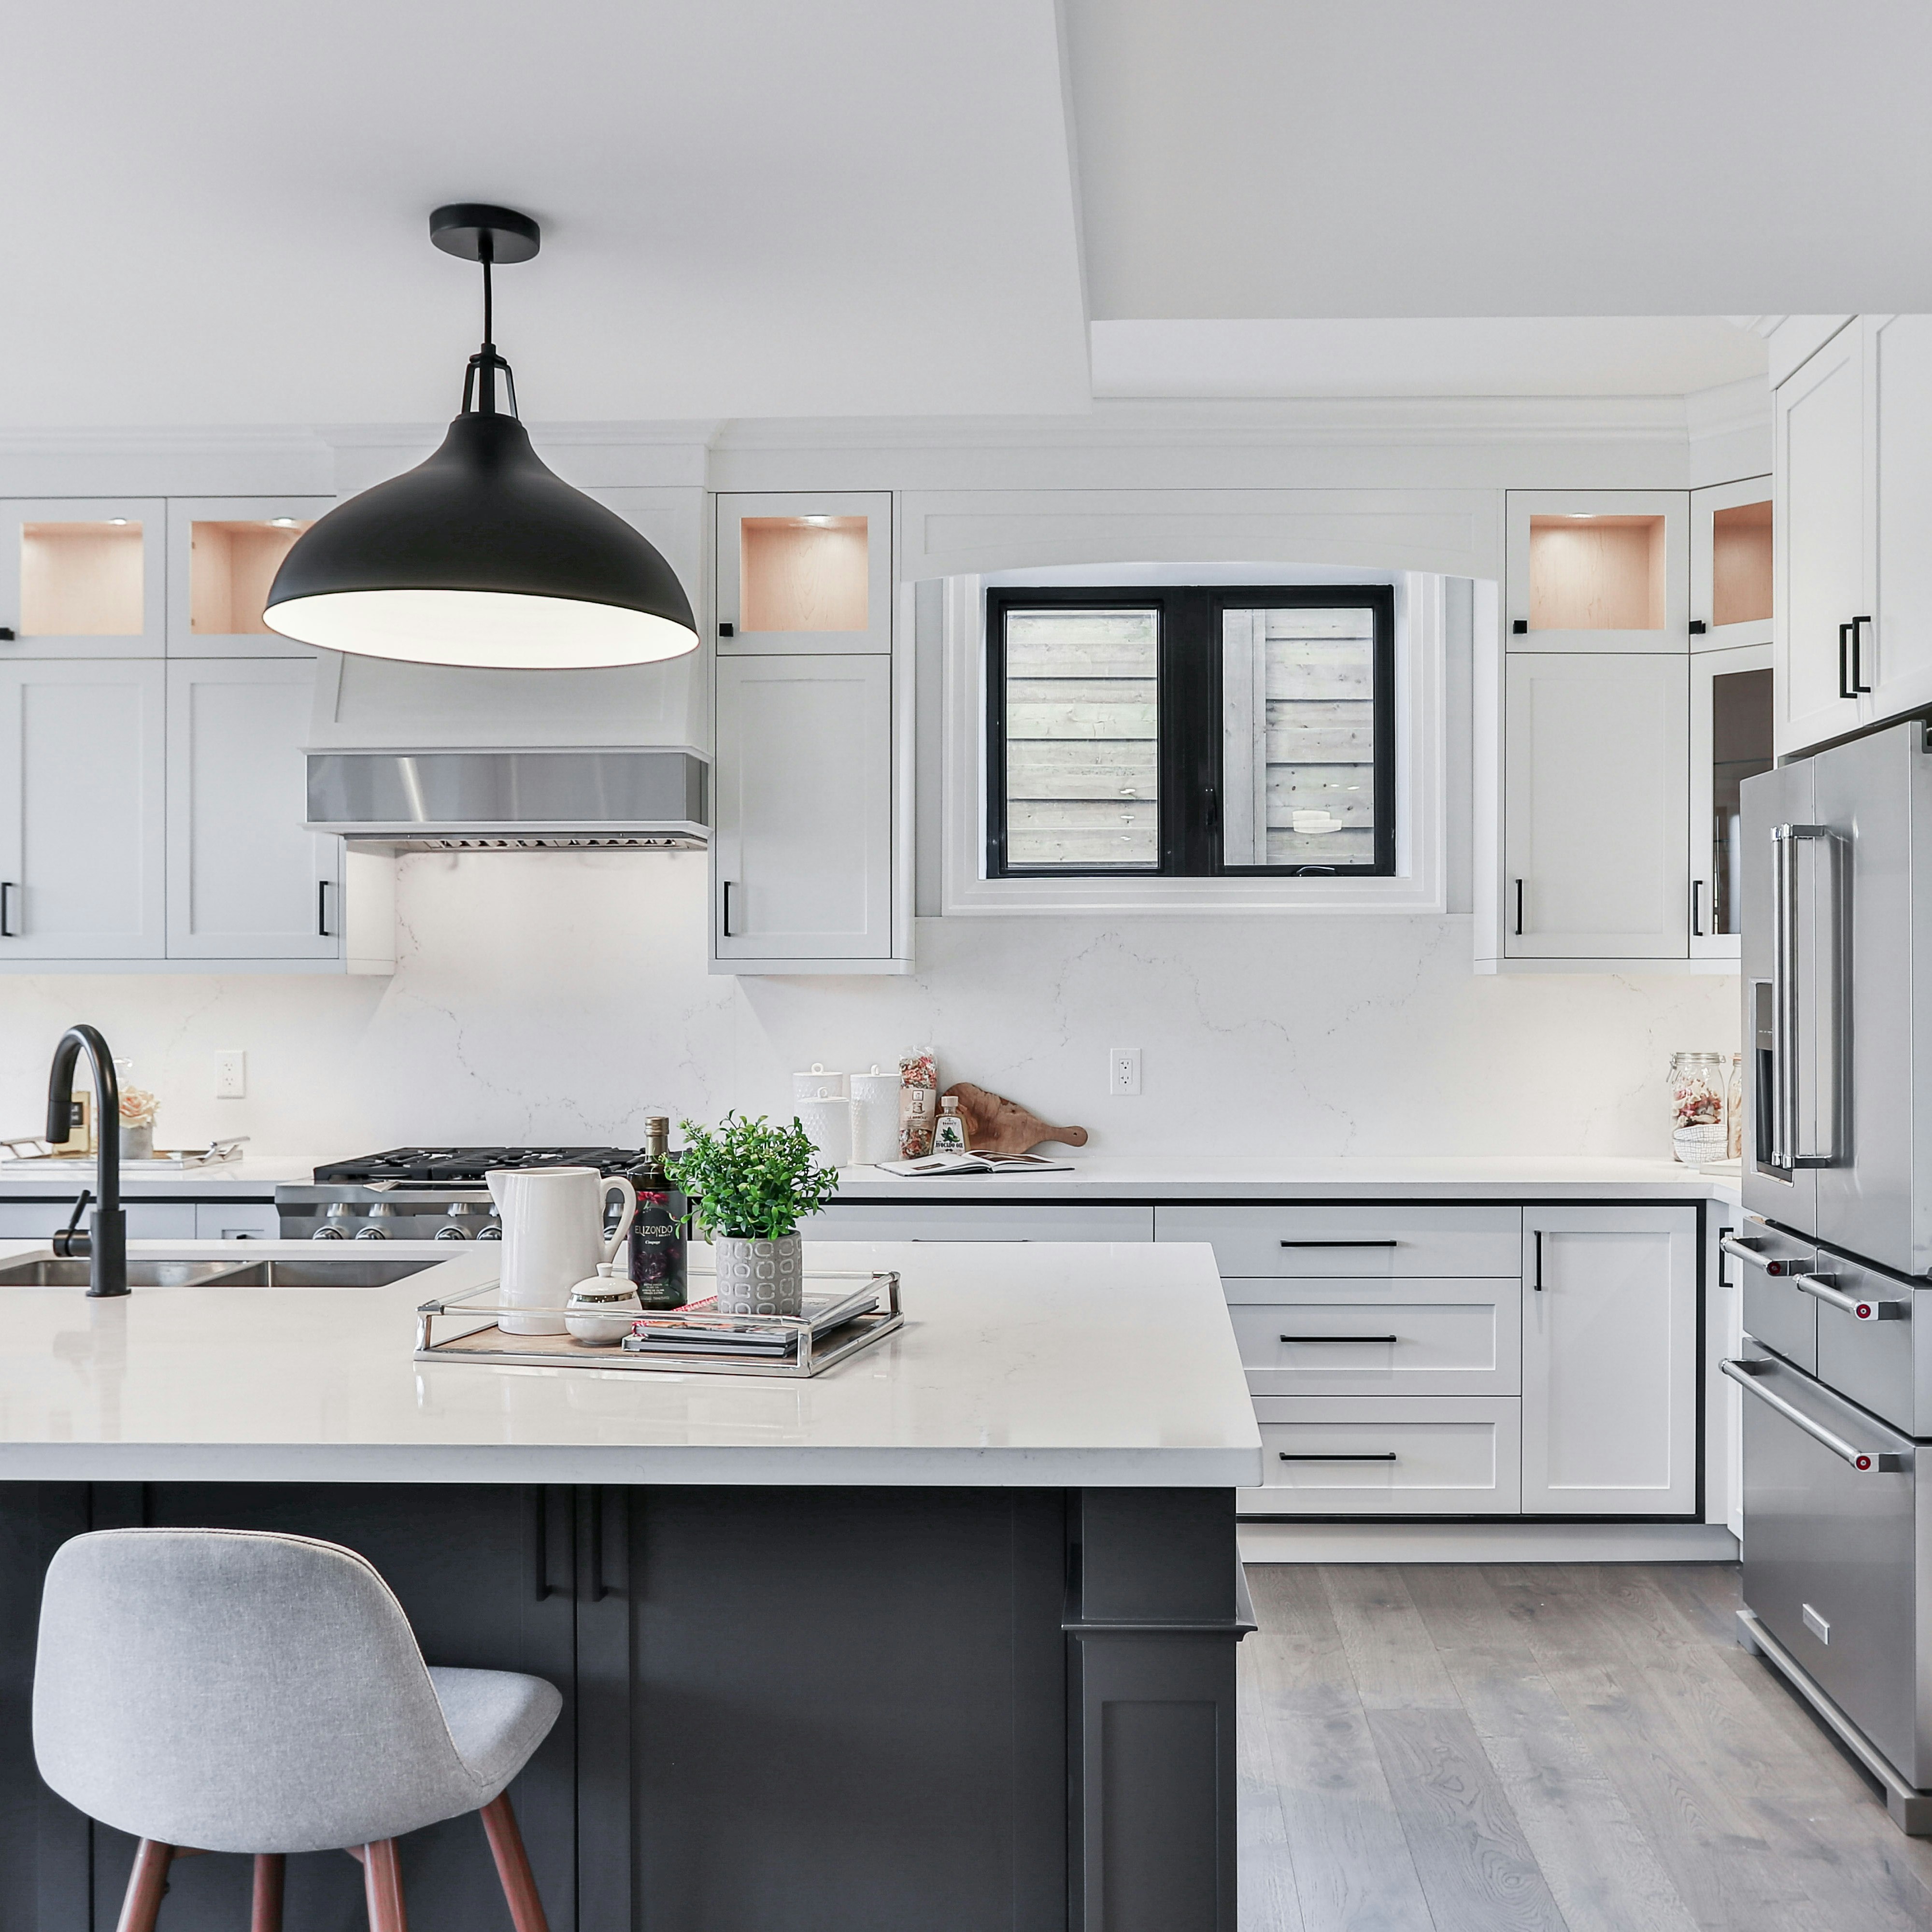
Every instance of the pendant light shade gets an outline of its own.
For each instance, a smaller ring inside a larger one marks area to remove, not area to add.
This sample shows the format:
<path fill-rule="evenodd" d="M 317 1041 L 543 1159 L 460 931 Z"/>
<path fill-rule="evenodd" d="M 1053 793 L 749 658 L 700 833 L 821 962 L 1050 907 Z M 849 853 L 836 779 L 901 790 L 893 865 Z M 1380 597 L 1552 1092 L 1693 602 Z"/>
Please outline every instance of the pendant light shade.
<path fill-rule="evenodd" d="M 432 217 L 433 236 L 446 248 L 483 262 L 486 286 L 485 344 L 471 362 L 461 413 L 436 452 L 417 467 L 349 500 L 316 521 L 287 553 L 268 593 L 264 620 L 274 631 L 302 642 L 350 653 L 445 665 L 539 669 L 605 667 L 659 662 L 693 650 L 699 642 L 689 602 L 673 570 L 655 548 L 619 515 L 566 484 L 538 458 L 516 415 L 508 368 L 489 339 L 488 273 L 493 259 L 525 259 L 536 252 L 536 224 L 509 212 L 461 204 Z M 500 373 L 511 406 L 508 414 L 495 407 Z"/>

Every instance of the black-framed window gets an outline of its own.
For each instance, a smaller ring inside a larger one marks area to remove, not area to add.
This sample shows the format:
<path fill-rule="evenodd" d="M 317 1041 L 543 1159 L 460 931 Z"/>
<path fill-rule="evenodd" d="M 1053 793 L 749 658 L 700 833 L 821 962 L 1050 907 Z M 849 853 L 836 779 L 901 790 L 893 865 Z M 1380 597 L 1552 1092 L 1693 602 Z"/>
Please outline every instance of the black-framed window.
<path fill-rule="evenodd" d="M 1385 584 L 995 590 L 987 593 L 988 868 L 992 877 L 1141 874 L 1153 876 L 1390 875 L 1395 867 L 1393 590 Z"/>

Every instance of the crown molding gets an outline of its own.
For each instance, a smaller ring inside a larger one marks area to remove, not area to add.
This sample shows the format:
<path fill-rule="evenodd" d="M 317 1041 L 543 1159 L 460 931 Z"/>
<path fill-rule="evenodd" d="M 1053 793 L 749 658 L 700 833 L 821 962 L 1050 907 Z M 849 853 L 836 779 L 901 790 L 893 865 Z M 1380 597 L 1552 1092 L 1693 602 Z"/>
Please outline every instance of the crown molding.
<path fill-rule="evenodd" d="M 1692 440 L 1770 427 L 1772 412 L 1772 393 L 1768 376 L 1748 378 L 1689 394 L 1683 398 L 1686 428 Z"/>

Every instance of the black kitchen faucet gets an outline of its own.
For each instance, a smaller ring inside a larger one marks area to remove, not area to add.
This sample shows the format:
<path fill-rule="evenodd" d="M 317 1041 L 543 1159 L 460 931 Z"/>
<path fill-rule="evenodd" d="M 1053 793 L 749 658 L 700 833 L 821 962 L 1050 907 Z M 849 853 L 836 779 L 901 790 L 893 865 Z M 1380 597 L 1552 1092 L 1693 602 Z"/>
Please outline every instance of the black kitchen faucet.
<path fill-rule="evenodd" d="M 98 1029 L 82 1023 L 70 1028 L 56 1046 L 50 1078 L 47 1136 L 50 1142 L 64 1142 L 71 1133 L 73 1081 L 77 1056 L 84 1049 L 89 1060 L 95 1094 L 98 1201 L 85 1234 L 77 1232 L 77 1222 L 89 1197 L 85 1190 L 76 1202 L 68 1229 L 56 1238 L 56 1252 L 69 1256 L 85 1253 L 90 1259 L 90 1297 L 122 1296 L 129 1293 L 125 1217 L 120 1198 L 119 1095 L 111 1052 Z"/>

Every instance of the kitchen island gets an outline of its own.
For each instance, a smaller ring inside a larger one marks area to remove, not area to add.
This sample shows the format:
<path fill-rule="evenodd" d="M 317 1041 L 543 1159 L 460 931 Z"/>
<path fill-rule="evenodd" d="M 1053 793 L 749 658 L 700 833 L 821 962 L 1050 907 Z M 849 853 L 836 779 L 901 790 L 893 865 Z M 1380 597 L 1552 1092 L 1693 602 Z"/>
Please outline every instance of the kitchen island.
<path fill-rule="evenodd" d="M 23 1725 L 40 1575 L 60 1540 L 86 1528 L 138 1522 L 270 1528 L 338 1540 L 367 1554 L 394 1586 L 432 1661 L 533 1671 L 565 1692 L 564 1718 L 513 1790 L 554 1928 L 564 1929 L 1082 1928 L 1233 1932 L 1233 1650 L 1244 1627 L 1232 1492 L 1258 1478 L 1260 1441 L 1211 1252 L 1203 1245 L 814 1245 L 814 1266 L 892 1265 L 903 1275 L 905 1328 L 813 1382 L 414 1360 L 416 1306 L 489 1280 L 494 1254 L 392 1244 L 381 1261 L 434 1264 L 380 1286 L 149 1288 L 100 1303 L 71 1288 L 6 1288 L 8 1346 L 0 1354 L 0 1644 L 9 1722 L 0 1754 L 0 1923 L 51 1932 L 111 1922 L 132 1848 L 39 1787 Z M 406 1840 L 404 1868 L 417 1932 L 496 1922 L 480 1827 L 458 1818 Z M 353 1924 L 360 1871 L 334 1853 L 290 1861 L 290 1932 Z M 212 1858 L 177 1867 L 168 1912 L 189 1924 L 245 1922 L 246 1862 Z M 152 1244 L 145 1252 L 315 1258 L 307 1244 Z M 0 1244 L 0 1264 L 37 1251 Z"/>

